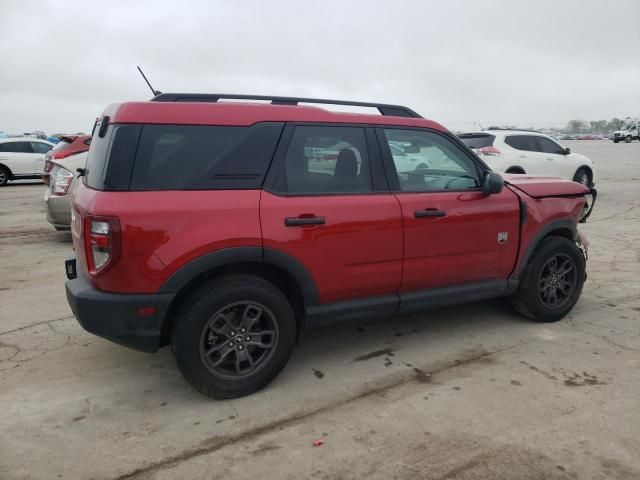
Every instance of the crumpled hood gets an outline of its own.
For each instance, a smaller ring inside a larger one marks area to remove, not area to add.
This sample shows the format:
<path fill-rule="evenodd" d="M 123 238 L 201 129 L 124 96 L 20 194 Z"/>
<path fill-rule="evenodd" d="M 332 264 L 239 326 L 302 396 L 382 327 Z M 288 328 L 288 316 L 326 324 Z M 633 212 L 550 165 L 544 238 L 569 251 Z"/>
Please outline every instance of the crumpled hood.
<path fill-rule="evenodd" d="M 589 189 L 581 184 L 561 178 L 523 175 L 515 174 L 503 174 L 503 178 L 507 184 L 521 191 L 534 198 L 539 198 L 563 196 L 582 195 L 590 193 Z"/>

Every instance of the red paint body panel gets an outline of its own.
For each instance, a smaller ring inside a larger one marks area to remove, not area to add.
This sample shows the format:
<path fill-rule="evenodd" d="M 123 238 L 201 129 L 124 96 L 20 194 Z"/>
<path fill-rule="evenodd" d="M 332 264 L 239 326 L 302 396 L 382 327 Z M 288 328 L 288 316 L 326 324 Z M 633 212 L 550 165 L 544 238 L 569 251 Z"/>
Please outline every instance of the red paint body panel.
<path fill-rule="evenodd" d="M 404 255 L 402 291 L 407 292 L 489 279 L 506 278 L 511 272 L 518 252 L 519 204 L 517 196 L 506 187 L 500 194 L 488 196 L 480 192 L 437 192 L 396 194 L 401 204 L 404 226 Z M 447 213 L 444 217 L 415 218 L 414 212 L 426 209 L 441 210 Z M 507 232 L 508 240 L 503 244 L 498 243 L 498 232 Z"/>
<path fill-rule="evenodd" d="M 334 112 L 317 107 L 225 102 L 218 103 L 196 102 L 129 102 L 118 104 L 111 104 L 102 114 L 109 115 L 111 123 L 176 124 L 209 125 L 226 125 L 247 126 L 259 122 L 273 121 L 300 122 L 351 123 L 364 124 L 409 126 L 430 128 L 441 131 L 447 131 L 444 127 L 435 122 L 426 119 Z"/>
<path fill-rule="evenodd" d="M 260 190 L 160 191 L 138 192 L 108 192 L 93 190 L 80 183 L 76 192 L 73 203 L 74 208 L 83 218 L 86 214 L 119 216 L 122 244 L 121 259 L 105 274 L 97 278 L 91 278 L 93 285 L 102 291 L 129 293 L 152 293 L 157 291 L 170 275 L 191 260 L 207 253 L 235 246 L 262 246 L 259 218 Z M 87 274 L 86 260 L 81 232 L 74 225 L 72 232 L 74 243 L 82 270 Z"/>
<path fill-rule="evenodd" d="M 513 271 L 517 271 L 523 266 L 522 264 L 526 250 L 538 232 L 545 226 L 557 220 L 567 219 L 577 223 L 580 219 L 584 211 L 585 198 L 583 196 L 573 197 L 552 197 L 541 199 L 533 199 L 520 191 L 514 190 L 525 202 L 527 210 L 527 220 L 522 228 L 521 235 L 521 247 L 515 267 Z"/>
<path fill-rule="evenodd" d="M 503 177 L 508 184 L 534 198 L 540 198 L 564 195 L 584 195 L 589 193 L 589 189 L 585 186 L 579 183 L 560 178 L 509 174 L 504 174 Z"/>
<path fill-rule="evenodd" d="M 299 261 L 308 269 L 317 286 L 320 304 L 342 300 L 396 293 L 400 287 L 402 271 L 402 240 L 403 234 L 400 207 L 395 197 L 390 194 L 364 195 L 298 196 L 278 196 L 264 191 L 262 195 L 260 211 L 265 248 L 272 248 L 285 252 Z M 312 215 L 325 217 L 325 225 L 285 227 L 284 218 Z"/>
<path fill-rule="evenodd" d="M 88 151 L 90 146 L 85 143 L 87 140 L 91 139 L 91 135 L 81 135 L 74 138 L 73 141 L 63 148 L 52 155 L 52 159 L 57 160 L 63 160 L 69 156 Z"/>

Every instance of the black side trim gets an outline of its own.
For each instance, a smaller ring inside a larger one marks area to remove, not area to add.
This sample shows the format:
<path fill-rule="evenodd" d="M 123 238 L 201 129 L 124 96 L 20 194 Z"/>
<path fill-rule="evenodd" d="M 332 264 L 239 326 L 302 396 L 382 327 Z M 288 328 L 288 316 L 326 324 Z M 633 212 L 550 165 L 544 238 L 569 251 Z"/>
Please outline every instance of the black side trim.
<path fill-rule="evenodd" d="M 477 282 L 473 282 L 464 284 L 406 293 L 400 294 L 400 303 L 399 314 L 406 314 L 431 308 L 467 303 L 492 298 L 496 298 L 509 295 L 514 292 L 517 287 L 517 282 L 512 282 L 505 279 L 497 279 Z"/>
<path fill-rule="evenodd" d="M 542 227 L 536 234 L 527 247 L 523 258 L 516 272 L 515 268 L 510 277 L 513 280 L 518 280 L 520 275 L 520 274 L 527 264 L 531 256 L 541 241 L 552 232 L 558 230 L 569 230 L 572 235 L 572 240 L 577 241 L 578 238 L 577 223 L 569 219 L 558 219 Z"/>
<path fill-rule="evenodd" d="M 506 279 L 496 279 L 413 292 L 337 302 L 328 304 L 308 306 L 303 324 L 303 329 L 309 329 L 357 319 L 386 317 L 401 314 L 405 314 L 440 307 L 511 295 L 517 288 L 519 282 Z"/>
<path fill-rule="evenodd" d="M 309 306 L 306 309 L 306 314 L 301 327 L 305 330 L 348 321 L 366 318 L 392 316 L 398 314 L 399 300 L 398 295 L 386 295 L 383 296 L 337 302 L 328 304 Z"/>
<path fill-rule="evenodd" d="M 316 285 L 310 273 L 298 260 L 287 254 L 273 249 L 257 247 L 233 247 L 202 255 L 183 266 L 168 279 L 158 291 L 158 293 L 176 293 L 191 280 L 204 273 L 218 267 L 240 263 L 265 263 L 282 269 L 292 276 L 300 288 L 306 305 L 316 305 L 318 297 Z"/>

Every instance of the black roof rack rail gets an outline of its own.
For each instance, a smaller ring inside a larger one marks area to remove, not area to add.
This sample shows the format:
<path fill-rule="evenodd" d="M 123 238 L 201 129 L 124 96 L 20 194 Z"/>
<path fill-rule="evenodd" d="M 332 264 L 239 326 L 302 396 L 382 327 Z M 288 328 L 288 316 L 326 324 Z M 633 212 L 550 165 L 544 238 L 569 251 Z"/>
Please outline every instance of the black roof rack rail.
<path fill-rule="evenodd" d="M 397 105 L 352 101 L 310 98 L 257 95 L 227 94 L 204 94 L 182 93 L 161 93 L 152 98 L 151 101 L 168 102 L 216 102 L 221 99 L 252 100 L 270 101 L 273 105 L 296 105 L 299 103 L 308 103 L 332 105 L 343 105 L 375 108 L 384 116 L 392 116 L 416 118 L 424 118 L 408 107 Z"/>
<path fill-rule="evenodd" d="M 519 128 L 499 127 L 490 127 L 483 130 L 495 130 L 502 131 L 500 130 L 509 131 L 519 131 L 537 133 L 544 133 L 539 130 L 531 129 Z"/>

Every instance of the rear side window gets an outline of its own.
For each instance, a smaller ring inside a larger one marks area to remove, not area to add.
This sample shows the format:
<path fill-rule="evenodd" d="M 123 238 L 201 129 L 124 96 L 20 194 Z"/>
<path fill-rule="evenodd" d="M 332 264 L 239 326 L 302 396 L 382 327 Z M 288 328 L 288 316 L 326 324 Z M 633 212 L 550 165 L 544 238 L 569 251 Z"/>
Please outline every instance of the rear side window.
<path fill-rule="evenodd" d="M 505 137 L 505 143 L 518 150 L 535 152 L 539 151 L 537 146 L 536 137 L 532 135 L 514 135 Z"/>
<path fill-rule="evenodd" d="M 226 126 L 162 125 L 110 125 L 103 139 L 94 134 L 89 151 L 85 181 L 88 186 L 103 190 L 196 190 L 219 189 L 245 189 L 260 188 L 283 129 L 283 123 L 261 123 L 248 127 Z"/>
<path fill-rule="evenodd" d="M 130 186 L 131 190 L 204 189 L 217 189 L 260 188 L 278 142 L 283 125 L 266 123 L 250 127 L 220 126 L 143 125 Z"/>
<path fill-rule="evenodd" d="M 17 142 L 3 142 L 5 143 L 0 143 L 0 152 L 15 152 L 15 143 Z"/>
<path fill-rule="evenodd" d="M 458 136 L 469 148 L 475 149 L 479 149 L 487 147 L 492 146 L 496 136 L 489 134 L 462 134 Z"/>
<path fill-rule="evenodd" d="M 31 142 L 31 143 L 34 153 L 38 153 L 42 154 L 47 152 L 53 148 L 49 145 L 41 142 Z"/>

